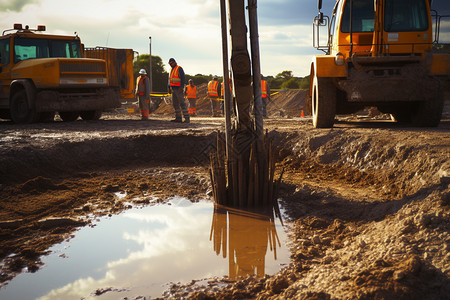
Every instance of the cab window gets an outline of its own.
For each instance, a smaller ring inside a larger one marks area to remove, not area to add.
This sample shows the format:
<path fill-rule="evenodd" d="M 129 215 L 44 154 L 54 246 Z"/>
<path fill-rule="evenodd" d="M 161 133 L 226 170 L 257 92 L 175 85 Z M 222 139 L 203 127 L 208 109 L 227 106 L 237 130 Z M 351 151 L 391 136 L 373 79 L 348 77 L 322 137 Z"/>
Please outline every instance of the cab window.
<path fill-rule="evenodd" d="M 10 61 L 10 39 L 8 38 L 6 39 L 4 39 L 0 40 L 0 65 L 8 65 Z"/>
<path fill-rule="evenodd" d="M 44 39 L 24 38 L 16 37 L 14 45 L 14 62 L 16 63 L 23 60 L 37 58 L 46 58 L 50 57 L 48 43 L 48 41 Z"/>
<path fill-rule="evenodd" d="M 14 47 L 14 62 L 16 63 L 22 60 L 37 58 L 59 57 L 64 58 L 81 58 L 81 53 L 79 40 L 54 40 L 38 38 L 28 38 L 16 37 Z"/>
<path fill-rule="evenodd" d="M 374 7 L 374 0 L 353 0 L 352 17 L 352 32 L 373 32 L 374 28 L 374 18 L 375 14 Z M 341 31 L 344 33 L 350 33 L 350 13 L 351 7 L 350 5 L 351 1 L 347 0 L 344 6 L 344 11 L 341 22 Z"/>
<path fill-rule="evenodd" d="M 424 31 L 428 29 L 428 20 L 426 6 L 424 0 L 386 0 L 385 5 L 385 24 L 384 29 L 388 32 L 417 31 Z"/>

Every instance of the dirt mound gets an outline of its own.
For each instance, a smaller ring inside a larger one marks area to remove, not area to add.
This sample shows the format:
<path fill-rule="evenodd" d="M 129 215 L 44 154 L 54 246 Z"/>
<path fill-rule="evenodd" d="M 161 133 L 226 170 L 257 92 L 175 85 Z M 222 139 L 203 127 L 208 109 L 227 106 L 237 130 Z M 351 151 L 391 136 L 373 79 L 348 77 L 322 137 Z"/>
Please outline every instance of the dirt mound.
<path fill-rule="evenodd" d="M 197 86 L 197 93 L 196 112 L 198 116 L 211 116 L 211 106 L 210 101 L 207 97 L 207 84 L 206 83 Z M 171 101 L 171 96 L 166 97 L 166 101 L 161 102 L 160 106 L 152 113 L 158 115 L 174 115 L 174 110 Z M 185 102 L 188 104 L 188 101 Z"/>
<path fill-rule="evenodd" d="M 271 100 L 267 104 L 267 113 L 269 117 L 282 117 L 286 118 L 301 117 L 301 111 L 304 110 L 304 114 L 306 114 L 305 105 L 305 101 L 308 91 L 306 90 L 283 90 L 285 91 L 273 92 Z M 207 84 L 202 84 L 197 87 L 197 116 L 211 116 L 211 106 L 210 101 L 207 97 Z M 174 110 L 171 101 L 170 97 L 166 97 L 166 101 L 162 101 L 159 107 L 152 113 L 159 115 L 170 115 L 174 114 Z"/>
<path fill-rule="evenodd" d="M 301 117 L 302 110 L 304 111 L 304 115 L 306 115 L 305 103 L 308 92 L 307 90 L 288 90 L 275 93 L 271 96 L 271 100 L 267 104 L 267 112 L 270 117 L 283 117 L 288 118 Z"/>

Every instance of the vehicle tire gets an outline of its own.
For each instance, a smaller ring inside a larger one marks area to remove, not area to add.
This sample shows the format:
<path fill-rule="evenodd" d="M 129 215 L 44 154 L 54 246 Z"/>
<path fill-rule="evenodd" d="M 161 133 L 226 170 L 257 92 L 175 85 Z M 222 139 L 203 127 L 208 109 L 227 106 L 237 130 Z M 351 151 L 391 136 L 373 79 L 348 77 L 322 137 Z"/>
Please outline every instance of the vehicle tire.
<path fill-rule="evenodd" d="M 99 120 L 102 114 L 102 111 L 96 110 L 94 111 L 84 111 L 80 112 L 80 115 L 83 120 Z"/>
<path fill-rule="evenodd" d="M 63 121 L 68 122 L 76 121 L 79 116 L 79 112 L 59 112 L 59 115 Z"/>
<path fill-rule="evenodd" d="M 437 127 L 439 124 L 441 119 L 444 106 L 444 96 L 442 88 L 438 91 L 438 94 L 434 100 L 418 102 L 414 108 L 412 116 L 412 121 L 413 125 L 421 127 Z"/>
<path fill-rule="evenodd" d="M 0 119 L 4 119 L 9 120 L 11 119 L 11 115 L 9 110 L 5 109 L 0 109 Z"/>
<path fill-rule="evenodd" d="M 12 97 L 10 104 L 10 110 L 11 118 L 14 123 L 22 123 L 26 124 L 34 122 L 37 120 L 38 116 L 34 108 L 29 107 L 27 96 L 25 89 L 15 93 Z"/>
<path fill-rule="evenodd" d="M 313 126 L 316 128 L 329 128 L 333 127 L 336 111 L 336 107 L 337 89 L 333 83 L 332 78 L 328 78 L 318 77 L 315 76 L 313 81 L 312 102 L 312 114 Z"/>
<path fill-rule="evenodd" d="M 41 122 L 47 123 L 50 122 L 54 122 L 55 112 L 41 112 L 40 114 L 39 112 L 39 117 L 38 121 Z"/>
<path fill-rule="evenodd" d="M 396 109 L 395 111 L 391 113 L 391 119 L 394 121 L 401 123 L 410 123 L 412 120 L 412 113 L 411 106 L 410 103 L 407 107 L 406 105 L 400 109 Z"/>

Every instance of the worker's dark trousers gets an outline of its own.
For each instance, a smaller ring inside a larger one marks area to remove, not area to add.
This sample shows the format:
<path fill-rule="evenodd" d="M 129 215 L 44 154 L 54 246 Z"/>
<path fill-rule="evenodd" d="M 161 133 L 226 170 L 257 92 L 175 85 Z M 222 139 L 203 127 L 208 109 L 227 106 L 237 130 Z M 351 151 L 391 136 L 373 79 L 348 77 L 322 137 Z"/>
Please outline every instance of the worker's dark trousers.
<path fill-rule="evenodd" d="M 189 118 L 189 116 L 183 93 L 183 89 L 180 87 L 172 87 L 172 102 L 175 112 L 175 118 L 177 119 L 181 119 L 183 114 L 185 118 Z"/>
<path fill-rule="evenodd" d="M 220 117 L 221 113 L 221 107 L 220 109 L 221 103 L 219 102 L 221 102 L 219 98 L 212 98 L 210 99 L 211 103 L 211 113 L 213 117 Z"/>
<path fill-rule="evenodd" d="M 144 95 L 138 95 L 139 104 L 141 115 L 142 117 L 147 118 L 149 117 L 149 105 L 150 100 Z"/>

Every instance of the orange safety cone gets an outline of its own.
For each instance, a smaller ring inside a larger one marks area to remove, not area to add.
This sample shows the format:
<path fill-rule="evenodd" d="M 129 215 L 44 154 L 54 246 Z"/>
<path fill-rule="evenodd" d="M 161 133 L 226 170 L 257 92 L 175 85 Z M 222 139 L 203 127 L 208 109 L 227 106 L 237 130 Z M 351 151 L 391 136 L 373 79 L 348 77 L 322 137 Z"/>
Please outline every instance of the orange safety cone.
<path fill-rule="evenodd" d="M 301 110 L 301 117 L 304 117 L 304 112 L 305 111 Z"/>

